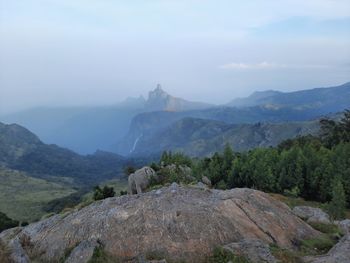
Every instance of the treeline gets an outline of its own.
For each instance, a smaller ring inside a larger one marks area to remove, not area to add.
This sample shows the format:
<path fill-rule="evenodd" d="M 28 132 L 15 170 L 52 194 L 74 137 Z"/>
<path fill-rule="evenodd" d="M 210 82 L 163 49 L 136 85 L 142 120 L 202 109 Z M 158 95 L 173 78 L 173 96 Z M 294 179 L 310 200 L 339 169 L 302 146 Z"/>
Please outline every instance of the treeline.
<path fill-rule="evenodd" d="M 203 176 L 207 176 L 215 188 L 224 189 L 239 187 L 247 187 L 269 192 L 282 193 L 322 202 L 331 202 L 344 196 L 345 200 L 340 202 L 350 204 L 350 112 L 348 109 L 340 121 L 326 119 L 320 120 L 321 131 L 319 136 L 306 136 L 284 141 L 276 148 L 259 148 L 246 152 L 235 152 L 227 145 L 223 153 L 215 153 L 212 157 L 197 160 L 193 160 L 181 154 L 164 153 L 159 163 L 171 163 L 186 164 L 192 168 L 194 176 L 199 179 Z"/>

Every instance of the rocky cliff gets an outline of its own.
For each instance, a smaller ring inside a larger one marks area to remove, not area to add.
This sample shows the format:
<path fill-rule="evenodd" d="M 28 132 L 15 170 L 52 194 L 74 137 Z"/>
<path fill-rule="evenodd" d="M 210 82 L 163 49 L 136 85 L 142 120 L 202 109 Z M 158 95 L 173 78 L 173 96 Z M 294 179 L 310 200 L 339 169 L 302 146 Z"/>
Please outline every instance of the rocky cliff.
<path fill-rule="evenodd" d="M 67 215 L 57 215 L 23 228 L 10 229 L 0 234 L 0 240 L 3 246 L 7 246 L 10 256 L 14 262 L 28 262 L 36 260 L 42 262 L 55 262 L 65 257 L 76 257 L 82 255 L 80 262 L 86 262 L 83 257 L 92 253 L 94 247 L 102 244 L 106 252 L 121 260 L 130 260 L 151 254 L 162 255 L 166 258 L 174 260 L 184 260 L 188 262 L 202 262 L 212 251 L 214 247 L 240 241 L 244 239 L 256 239 L 268 244 L 273 243 L 283 248 L 293 249 L 294 245 L 301 239 L 316 237 L 319 233 L 293 214 L 287 206 L 262 192 L 249 189 L 216 190 L 200 189 L 193 187 L 183 187 L 173 183 L 170 187 L 166 187 L 143 194 L 111 198 L 96 202 L 82 209 L 73 212 Z"/>

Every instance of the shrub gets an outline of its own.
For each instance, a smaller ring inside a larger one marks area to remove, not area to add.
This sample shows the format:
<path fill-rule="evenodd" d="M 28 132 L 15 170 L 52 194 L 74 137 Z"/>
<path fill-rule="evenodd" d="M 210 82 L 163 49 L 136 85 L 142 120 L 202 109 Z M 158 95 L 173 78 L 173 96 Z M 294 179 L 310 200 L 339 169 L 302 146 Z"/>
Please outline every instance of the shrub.
<path fill-rule="evenodd" d="M 94 189 L 94 197 L 93 195 L 94 200 L 101 200 L 106 198 L 113 197 L 115 196 L 115 192 L 113 187 L 104 186 L 102 189 L 98 186 L 97 185 Z"/>
<path fill-rule="evenodd" d="M 1 212 L 0 213 L 0 232 L 6 229 L 18 226 L 19 224 L 19 222 L 15 220 L 13 220 L 10 218 L 5 214 Z"/>
<path fill-rule="evenodd" d="M 211 257 L 209 257 L 208 263 L 225 263 L 229 262 L 236 263 L 249 263 L 249 259 L 248 261 L 245 257 L 235 255 L 229 251 L 221 247 L 216 247 L 213 251 L 213 253 Z"/>
<path fill-rule="evenodd" d="M 324 254 L 328 252 L 334 245 L 336 242 L 336 241 L 331 239 L 330 237 L 326 235 L 322 235 L 321 237 L 303 240 L 301 243 L 301 249 L 308 254 Z"/>

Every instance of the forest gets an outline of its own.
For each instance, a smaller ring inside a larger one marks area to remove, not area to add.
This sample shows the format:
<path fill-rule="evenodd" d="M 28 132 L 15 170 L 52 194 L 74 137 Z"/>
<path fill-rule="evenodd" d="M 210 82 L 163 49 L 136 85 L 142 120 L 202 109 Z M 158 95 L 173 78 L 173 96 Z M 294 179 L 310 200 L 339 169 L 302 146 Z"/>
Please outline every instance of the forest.
<path fill-rule="evenodd" d="M 220 189 L 228 189 L 238 187 L 246 187 L 273 193 L 279 193 L 296 197 L 301 197 L 307 200 L 313 200 L 329 204 L 329 209 L 334 218 L 342 218 L 344 214 L 344 208 L 350 204 L 350 110 L 346 110 L 342 118 L 338 121 L 327 119 L 320 119 L 321 130 L 318 136 L 310 135 L 284 141 L 276 147 L 264 148 L 258 148 L 245 152 L 236 152 L 227 145 L 222 153 L 215 153 L 213 156 L 201 159 L 192 159 L 180 153 L 163 152 L 159 165 L 155 164 L 151 165 L 156 169 L 161 165 L 173 164 L 186 165 L 192 168 L 193 176 L 199 180 L 204 176 L 210 179 L 213 187 Z M 184 178 L 174 177 L 175 181 L 180 181 Z"/>

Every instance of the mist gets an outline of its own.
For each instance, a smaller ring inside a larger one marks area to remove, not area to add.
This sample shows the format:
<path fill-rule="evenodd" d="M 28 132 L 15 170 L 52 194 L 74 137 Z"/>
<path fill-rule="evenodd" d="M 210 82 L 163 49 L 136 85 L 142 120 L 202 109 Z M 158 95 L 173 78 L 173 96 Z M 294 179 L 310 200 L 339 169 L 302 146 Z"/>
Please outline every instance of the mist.
<path fill-rule="evenodd" d="M 112 105 L 130 96 L 146 96 L 148 91 L 154 89 L 157 83 L 161 83 L 164 89 L 172 95 L 192 100 L 218 104 L 225 103 L 234 98 L 248 95 L 254 91 L 269 89 L 288 91 L 317 87 L 334 86 L 349 81 L 350 71 L 350 1 L 286 1 L 282 4 L 276 1 L 251 1 L 247 3 L 236 1 L 186 1 L 135 1 L 131 3 L 124 1 L 9 1 L 1 0 L 0 40 L 0 115 L 32 107 L 45 106 L 51 107 L 97 105 Z"/>

